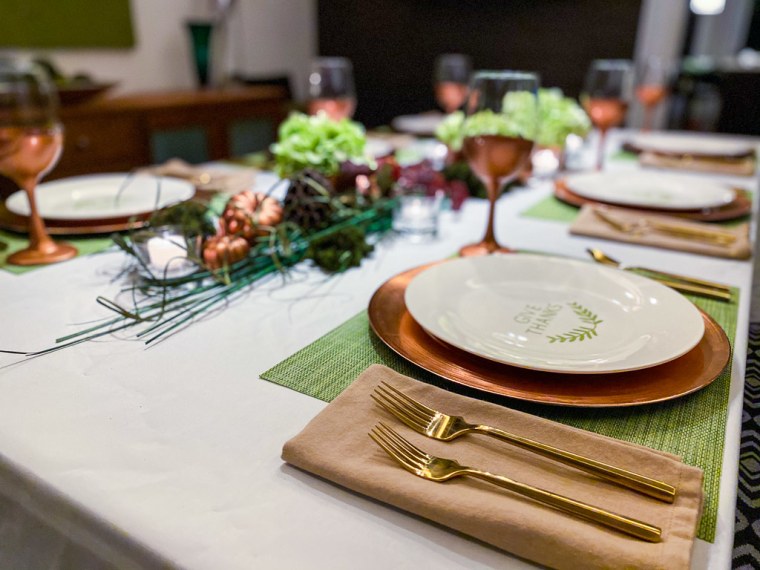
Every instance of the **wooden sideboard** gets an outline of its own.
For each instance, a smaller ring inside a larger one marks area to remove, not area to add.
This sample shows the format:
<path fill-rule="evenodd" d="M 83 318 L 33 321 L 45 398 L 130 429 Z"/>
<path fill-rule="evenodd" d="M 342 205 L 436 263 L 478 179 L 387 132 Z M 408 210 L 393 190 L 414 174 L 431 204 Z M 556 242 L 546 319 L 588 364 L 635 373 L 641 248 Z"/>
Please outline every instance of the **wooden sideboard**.
<path fill-rule="evenodd" d="M 98 172 L 120 172 L 177 157 L 193 162 L 222 159 L 248 152 L 263 150 L 276 137 L 276 129 L 287 113 L 289 104 L 287 89 L 277 86 L 255 86 L 205 90 L 150 92 L 103 98 L 89 102 L 60 108 L 60 117 L 65 129 L 65 144 L 60 162 L 46 178 L 51 179 Z"/>

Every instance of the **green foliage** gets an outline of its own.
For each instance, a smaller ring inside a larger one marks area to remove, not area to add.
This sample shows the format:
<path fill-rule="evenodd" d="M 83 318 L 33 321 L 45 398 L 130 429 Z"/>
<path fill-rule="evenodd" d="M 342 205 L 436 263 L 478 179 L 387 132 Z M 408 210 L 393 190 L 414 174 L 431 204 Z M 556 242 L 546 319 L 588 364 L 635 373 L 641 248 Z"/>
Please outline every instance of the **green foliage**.
<path fill-rule="evenodd" d="M 321 268 L 329 272 L 335 273 L 344 271 L 349 268 L 359 266 L 362 259 L 371 253 L 374 247 L 366 242 L 365 232 L 361 227 L 349 226 L 338 231 L 313 240 L 307 252 L 306 257 L 311 259 Z"/>
<path fill-rule="evenodd" d="M 203 235 L 211 235 L 215 233 L 215 228 L 214 223 L 207 206 L 201 203 L 193 201 L 186 201 L 157 211 L 150 217 L 150 225 L 154 227 L 171 225 L 177 226 L 181 229 L 181 233 L 186 236 Z"/>
<path fill-rule="evenodd" d="M 438 126 L 435 131 L 436 138 L 445 144 L 452 151 L 457 152 L 461 150 L 463 137 L 462 127 L 465 119 L 465 114 L 461 111 L 456 111 L 446 116 L 442 122 Z"/>
<path fill-rule="evenodd" d="M 336 122 L 323 113 L 311 116 L 300 113 L 292 113 L 281 125 L 279 129 L 278 142 L 270 147 L 276 162 L 276 169 L 279 176 L 288 177 L 303 169 L 312 168 L 327 176 L 332 176 L 339 172 L 341 164 L 348 161 L 356 163 L 365 163 L 369 161 L 364 154 L 366 139 L 364 128 L 359 124 L 346 118 Z"/>

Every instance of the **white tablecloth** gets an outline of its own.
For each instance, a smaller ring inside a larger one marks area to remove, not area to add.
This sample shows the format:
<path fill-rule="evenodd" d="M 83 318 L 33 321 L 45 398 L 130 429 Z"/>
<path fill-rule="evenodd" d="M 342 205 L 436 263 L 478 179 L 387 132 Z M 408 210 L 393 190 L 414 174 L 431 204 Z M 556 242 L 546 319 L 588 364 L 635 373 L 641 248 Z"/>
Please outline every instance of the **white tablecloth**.
<path fill-rule="evenodd" d="M 460 214 L 445 213 L 439 240 L 420 246 L 389 238 L 358 268 L 333 278 L 303 266 L 260 287 L 150 349 L 120 334 L 26 361 L 0 354 L 0 498 L 0 566 L 4 568 L 97 568 L 109 561 L 119 568 L 174 566 L 193 569 L 316 568 L 524 568 L 531 564 L 342 489 L 283 464 L 279 456 L 282 445 L 324 407 L 325 403 L 257 378 L 259 374 L 365 308 L 374 290 L 390 276 L 417 265 L 448 256 L 464 243 L 479 239 L 485 226 L 485 202 L 471 199 Z M 753 262 L 718 259 L 569 236 L 567 224 L 519 217 L 519 213 L 551 192 L 548 184 L 514 191 L 499 201 L 496 234 L 511 247 L 548 251 L 585 260 L 588 246 L 597 246 L 628 263 L 705 277 L 740 287 L 741 295 L 721 490 L 717 538 L 714 544 L 697 541 L 693 568 L 729 568 L 732 547 L 739 433 Z M 16 276 L 0 271 L 0 348 L 34 350 L 50 346 L 53 341 L 105 313 L 95 302 L 96 295 L 117 296 L 124 256 L 117 252 L 90 256 Z M 56 562 L 30 563 L 35 556 L 49 555 Z M 735 183 L 755 189 L 755 179 L 735 179 Z M 619 162 L 610 168 L 636 168 L 635 164 Z"/>

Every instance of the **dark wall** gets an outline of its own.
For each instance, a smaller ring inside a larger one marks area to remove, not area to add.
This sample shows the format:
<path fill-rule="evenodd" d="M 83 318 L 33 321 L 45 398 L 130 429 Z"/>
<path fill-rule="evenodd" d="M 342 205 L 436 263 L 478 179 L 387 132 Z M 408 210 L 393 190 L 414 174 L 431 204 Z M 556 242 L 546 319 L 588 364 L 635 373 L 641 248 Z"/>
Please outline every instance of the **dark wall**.
<path fill-rule="evenodd" d="M 476 69 L 518 69 L 539 71 L 544 86 L 558 86 L 574 97 L 579 93 L 587 66 L 594 58 L 632 58 L 641 0 L 318 0 L 319 54 L 349 57 L 354 63 L 358 103 L 356 119 L 370 126 L 385 124 L 398 115 L 435 109 L 432 87 L 434 57 L 442 53 L 465 53 L 472 57 Z"/>

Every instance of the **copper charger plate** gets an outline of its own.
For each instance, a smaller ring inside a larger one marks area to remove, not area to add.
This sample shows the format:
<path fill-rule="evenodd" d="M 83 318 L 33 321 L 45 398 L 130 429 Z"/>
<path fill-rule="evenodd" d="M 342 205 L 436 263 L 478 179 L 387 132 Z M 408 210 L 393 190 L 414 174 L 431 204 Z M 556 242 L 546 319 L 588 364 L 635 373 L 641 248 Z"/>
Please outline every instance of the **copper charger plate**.
<path fill-rule="evenodd" d="M 404 294 L 407 286 L 414 277 L 436 263 L 411 269 L 388 280 L 374 294 L 368 307 L 369 321 L 376 335 L 396 353 L 425 370 L 456 383 L 487 392 L 537 403 L 581 407 L 615 407 L 641 405 L 674 399 L 704 388 L 716 379 L 728 363 L 731 352 L 730 343 L 722 328 L 708 315 L 700 310 L 705 322 L 705 334 L 697 346 L 686 354 L 668 363 L 641 370 L 620 373 L 600 374 L 566 374 L 526 370 L 487 360 L 456 348 L 426 333 L 414 320 L 405 305 Z"/>
<path fill-rule="evenodd" d="M 690 211 L 678 211 L 639 207 L 633 208 L 585 198 L 573 192 L 568 187 L 564 179 L 556 179 L 554 197 L 572 206 L 581 207 L 586 204 L 607 204 L 611 206 L 650 213 L 655 213 L 680 217 L 692 220 L 710 222 L 732 220 L 747 215 L 751 212 L 752 204 L 751 200 L 746 193 L 740 190 L 736 190 L 736 198 L 732 202 L 721 207 Z"/>
<path fill-rule="evenodd" d="M 63 219 L 44 219 L 46 230 L 51 235 L 87 235 L 102 234 L 141 228 L 146 225 L 151 213 L 137 216 L 114 218 L 69 220 Z M 0 202 L 0 228 L 24 234 L 28 233 L 29 218 L 14 213 L 8 210 L 4 203 Z"/>

